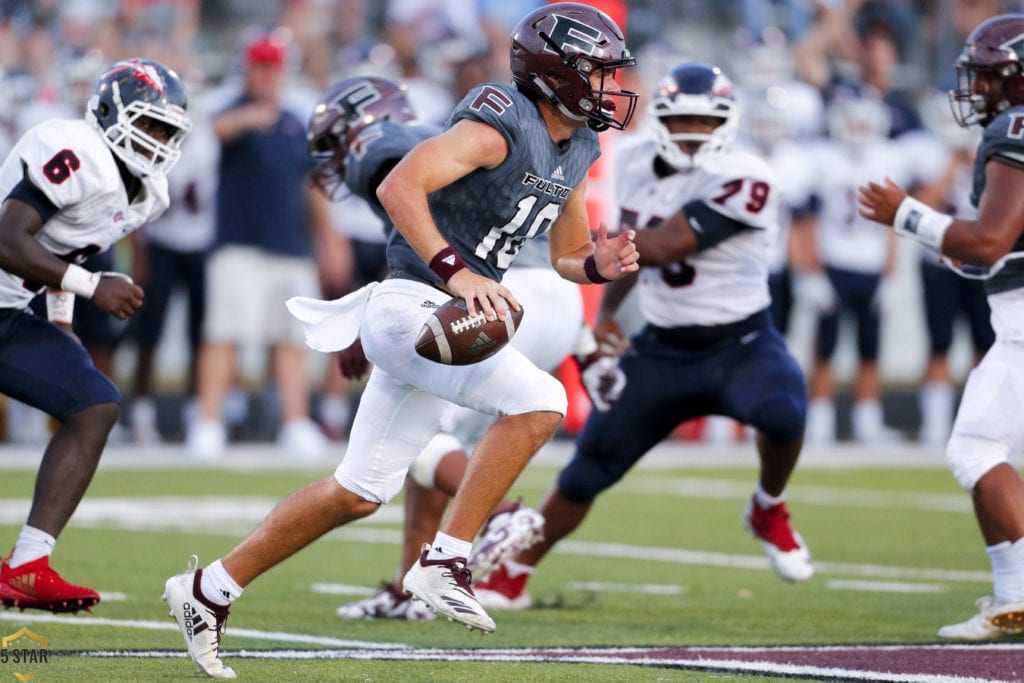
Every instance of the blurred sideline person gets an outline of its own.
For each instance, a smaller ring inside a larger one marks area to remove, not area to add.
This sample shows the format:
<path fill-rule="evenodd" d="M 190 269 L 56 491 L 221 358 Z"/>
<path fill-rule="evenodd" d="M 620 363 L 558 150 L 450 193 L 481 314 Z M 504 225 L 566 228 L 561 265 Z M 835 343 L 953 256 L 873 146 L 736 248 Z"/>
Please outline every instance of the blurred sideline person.
<path fill-rule="evenodd" d="M 964 126 L 978 124 L 985 129 L 975 158 L 971 202 L 979 209 L 976 220 L 954 219 L 909 196 L 888 178 L 883 185 L 873 182 L 860 187 L 861 214 L 868 218 L 892 227 L 897 235 L 918 241 L 966 274 L 984 278 L 996 341 L 969 375 L 945 452 L 954 477 L 970 495 L 992 569 L 994 594 L 977 600 L 978 613 L 964 622 L 940 627 L 938 637 L 976 640 L 1024 633 L 1024 481 L 1009 460 L 1024 451 L 1024 423 L 1020 419 L 1024 381 L 1024 177 L 1024 14 L 1007 14 L 986 20 L 971 32 L 956 62 L 958 88 L 951 93 L 956 118 Z"/>
<path fill-rule="evenodd" d="M 192 456 L 205 460 L 222 457 L 228 440 L 225 424 L 225 401 L 234 383 L 239 346 L 259 343 L 270 347 L 270 371 L 281 404 L 281 421 L 276 443 L 291 458 L 318 458 L 326 453 L 327 438 L 310 417 L 308 376 L 300 326 L 289 317 L 282 301 L 292 296 L 317 296 L 320 292 L 317 265 L 326 279 L 336 283 L 347 278 L 347 247 L 331 227 L 328 202 L 307 184 L 313 163 L 305 149 L 305 116 L 300 117 L 283 98 L 287 45 L 274 33 L 251 40 L 246 48 L 243 90 L 227 107 L 213 114 L 212 127 L 221 145 L 216 204 L 216 241 L 207 261 L 207 300 L 197 376 L 197 415 L 189 427 L 186 441 Z"/>
<path fill-rule="evenodd" d="M 371 514 L 401 491 L 409 466 L 437 431 L 438 419 L 450 401 L 497 417 L 476 448 L 445 524 L 403 579 L 403 588 L 435 611 L 467 627 L 491 633 L 496 626 L 474 597 L 468 562 L 473 539 L 536 451 L 552 437 L 566 411 L 566 394 L 560 383 L 509 345 L 481 363 L 450 367 L 424 359 L 410 348 L 432 309 L 457 296 L 465 299 L 470 313 L 500 319 L 520 306 L 513 293 L 499 282 L 524 241 L 545 233 L 550 235 L 550 260 L 560 275 L 576 283 L 607 283 L 637 270 L 632 231 L 611 239 L 603 228 L 592 239 L 585 209 L 586 173 L 599 154 L 596 131 L 625 128 L 635 109 L 636 93 L 621 90 L 614 79 L 618 69 L 635 65 L 619 28 L 603 13 L 579 3 L 555 3 L 530 12 L 513 30 L 510 60 L 515 86 L 487 83 L 471 91 L 454 110 L 443 132 L 412 149 L 377 187 L 377 195 L 395 225 L 388 246 L 389 277 L 338 301 L 346 333 L 332 338 L 342 348 L 358 338 L 373 367 L 350 433 L 347 452 L 334 475 L 303 488 L 278 505 L 255 531 L 221 559 L 202 569 L 193 566 L 165 582 L 165 596 L 196 665 L 209 676 L 234 677 L 217 655 L 229 606 L 254 579 L 333 529 Z"/>
<path fill-rule="evenodd" d="M 595 336 L 622 335 L 612 316 L 633 285 L 639 284 L 639 304 L 647 321 L 619 362 L 626 378 L 625 390 L 606 412 L 592 412 L 576 442 L 576 451 L 538 507 L 545 520 L 545 540 L 523 552 L 476 588 L 481 604 L 498 609 L 523 609 L 531 603 L 524 586 L 539 561 L 583 521 L 597 497 L 621 479 L 645 454 L 685 421 L 709 414 L 725 415 L 754 428 L 762 468 L 755 489 L 742 514 L 744 525 L 761 543 L 775 571 L 786 581 L 806 581 L 814 572 L 807 546 L 789 524 L 784 490 L 801 452 L 806 406 L 805 379 L 770 318 L 767 278 L 771 245 L 778 231 L 779 194 L 770 168 L 758 157 L 731 148 L 740 120 L 730 81 L 714 66 L 689 61 L 673 68 L 657 88 L 648 107 L 651 136 L 620 152 L 617 182 L 621 228 L 635 229 L 641 267 L 640 274 L 605 286 L 595 326 Z"/>
<path fill-rule="evenodd" d="M 883 307 L 888 301 L 887 281 L 896 264 L 895 238 L 880 231 L 857 214 L 856 189 L 863 179 L 884 168 L 905 178 L 906 172 L 899 169 L 900 151 L 886 136 L 890 124 L 887 108 L 879 98 L 852 90 L 837 92 L 827 108 L 829 138 L 812 148 L 806 160 L 813 165 L 819 206 L 815 229 L 796 234 L 811 243 L 798 250 L 811 262 L 803 270 L 818 279 L 818 288 L 805 287 L 803 292 L 817 312 L 813 361 L 808 380 L 810 401 L 808 409 L 806 436 L 808 443 L 821 446 L 836 441 L 835 384 L 832 367 L 845 319 L 855 323 L 857 365 L 853 381 L 852 435 L 857 442 L 872 444 L 894 442 L 900 434 L 884 424 L 879 359 Z"/>
<path fill-rule="evenodd" d="M 193 128 L 183 146 L 183 158 L 168 176 L 171 205 L 166 213 L 133 235 L 133 277 L 147 292 L 146 302 L 136 317 L 133 333 L 138 349 L 133 375 L 134 396 L 131 403 L 129 424 L 132 440 L 141 446 L 161 441 L 157 418 L 155 365 L 157 349 L 164 336 L 169 306 L 176 287 L 181 287 L 186 295 L 188 360 L 185 388 L 189 401 L 182 415 L 182 423 L 188 425 L 189 406 L 195 401 L 197 378 L 197 361 L 205 310 L 206 282 L 205 271 L 207 259 L 214 236 L 214 207 L 219 155 L 219 144 L 201 107 L 197 114 L 193 90 Z"/>
<path fill-rule="evenodd" d="M 918 395 L 921 423 L 918 440 L 925 445 L 944 445 L 951 433 L 956 395 L 948 356 L 953 341 L 955 322 L 961 318 L 968 327 L 973 353 L 972 367 L 978 364 L 995 339 L 990 320 L 990 313 L 983 282 L 963 277 L 944 265 L 933 251 L 921 245 L 916 245 L 920 253 L 919 268 L 929 347 L 929 354 Z M 932 208 L 960 218 L 975 219 L 978 213 L 970 203 L 973 164 L 980 137 L 980 130 L 958 126 L 950 110 L 948 92 L 937 92 L 922 103 L 922 114 L 928 130 L 906 135 L 900 141 L 907 157 L 915 160 L 914 184 L 910 194 Z"/>
<path fill-rule="evenodd" d="M 11 554 L 0 564 L 0 601 L 3 605 L 67 613 L 90 608 L 101 600 L 95 590 L 65 582 L 48 564 L 57 540 L 88 487 L 118 416 L 120 395 L 112 381 L 95 368 L 85 349 L 70 332 L 75 296 L 92 301 L 99 309 L 124 321 L 142 305 L 144 291 L 120 273 L 92 272 L 78 265 L 86 256 L 101 251 L 166 210 L 168 203 L 166 173 L 179 158 L 181 140 L 191 128 L 184 86 L 175 72 L 152 60 L 134 59 L 116 63 L 98 78 L 83 120 L 52 119 L 27 130 L 0 168 L 0 195 L 4 196 L 0 220 L 0 392 L 44 411 L 61 423 L 48 444 L 39 467 L 31 509 Z M 47 287 L 49 322 L 26 310 L 34 295 Z"/>

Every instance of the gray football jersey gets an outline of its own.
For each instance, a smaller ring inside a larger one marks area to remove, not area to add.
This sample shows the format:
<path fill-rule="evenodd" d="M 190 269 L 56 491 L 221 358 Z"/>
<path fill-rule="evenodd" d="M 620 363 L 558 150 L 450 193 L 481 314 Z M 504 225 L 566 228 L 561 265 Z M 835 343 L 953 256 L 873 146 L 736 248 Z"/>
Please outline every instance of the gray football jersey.
<path fill-rule="evenodd" d="M 346 160 L 344 181 L 350 191 L 366 201 L 377 216 L 383 221 L 385 233 L 390 233 L 394 225 L 377 198 L 375 182 L 379 183 L 382 178 L 380 171 L 387 164 L 394 165 L 414 147 L 422 141 L 439 133 L 440 129 L 434 126 L 399 124 L 385 120 L 364 129 L 350 146 Z"/>
<path fill-rule="evenodd" d="M 533 102 L 510 86 L 492 83 L 476 87 L 457 105 L 447 123 L 447 128 L 464 119 L 489 124 L 504 136 L 508 145 L 508 157 L 495 169 L 479 168 L 429 196 L 431 213 L 441 233 L 474 272 L 498 280 L 514 260 L 526 240 L 545 234 L 558 216 L 573 189 L 584 180 L 589 168 L 600 154 L 596 133 L 586 128 L 577 130 L 570 139 L 558 145 L 552 140 L 542 117 Z M 389 269 L 401 271 L 439 286 L 440 281 L 396 229 L 390 236 L 387 251 Z"/>
<path fill-rule="evenodd" d="M 985 188 L 985 166 L 990 159 L 995 159 L 1013 166 L 1024 168 L 1024 106 L 1016 106 L 1004 112 L 985 127 L 974 165 L 971 203 L 977 208 Z M 986 292 L 991 295 L 1024 286 L 1024 259 L 1009 260 L 1004 267 L 991 278 L 985 281 Z M 1024 251 L 1024 233 L 1013 244 L 1012 251 Z M 1009 201 L 1024 201 L 1024 197 L 1005 198 Z"/>

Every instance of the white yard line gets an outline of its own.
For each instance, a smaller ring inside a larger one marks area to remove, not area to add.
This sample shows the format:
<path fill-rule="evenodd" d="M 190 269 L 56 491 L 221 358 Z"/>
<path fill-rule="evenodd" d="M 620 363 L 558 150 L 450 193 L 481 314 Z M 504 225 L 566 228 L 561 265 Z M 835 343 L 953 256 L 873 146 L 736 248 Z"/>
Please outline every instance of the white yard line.
<path fill-rule="evenodd" d="M 800 485 L 792 487 L 787 493 L 787 500 L 792 504 L 879 509 L 907 509 L 911 510 L 972 513 L 973 509 L 969 495 L 959 493 L 947 494 L 906 491 Z M 638 494 L 721 500 L 747 500 L 753 492 L 754 481 L 742 482 L 701 477 L 673 477 L 648 475 L 626 479 L 616 491 Z"/>
<path fill-rule="evenodd" d="M 91 616 L 75 616 L 13 612 L 5 611 L 0 613 L 0 621 L 8 621 L 22 623 L 52 623 L 71 626 L 121 628 L 179 632 L 179 628 L 173 620 L 161 621 L 127 620 L 110 619 Z M 227 632 L 233 637 L 284 643 L 315 645 L 320 647 L 382 649 L 407 649 L 409 645 L 398 643 L 377 643 L 295 633 L 266 631 L 240 628 L 229 626 Z"/>
<path fill-rule="evenodd" d="M 946 592 L 947 588 L 941 584 L 927 583 L 890 582 L 855 580 L 829 579 L 826 583 L 826 588 L 833 590 L 841 590 L 865 592 L 925 593 L 939 593 Z"/>

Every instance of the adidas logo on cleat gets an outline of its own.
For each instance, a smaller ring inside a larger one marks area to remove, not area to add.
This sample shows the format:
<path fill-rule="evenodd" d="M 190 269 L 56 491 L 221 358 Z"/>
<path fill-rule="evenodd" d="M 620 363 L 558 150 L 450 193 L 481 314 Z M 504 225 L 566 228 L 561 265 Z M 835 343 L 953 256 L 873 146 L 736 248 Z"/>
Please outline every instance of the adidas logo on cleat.
<path fill-rule="evenodd" d="M 8 582 L 8 585 L 26 594 L 33 596 L 37 595 L 35 588 L 36 578 L 36 572 L 31 572 L 26 574 L 13 576 Z"/>

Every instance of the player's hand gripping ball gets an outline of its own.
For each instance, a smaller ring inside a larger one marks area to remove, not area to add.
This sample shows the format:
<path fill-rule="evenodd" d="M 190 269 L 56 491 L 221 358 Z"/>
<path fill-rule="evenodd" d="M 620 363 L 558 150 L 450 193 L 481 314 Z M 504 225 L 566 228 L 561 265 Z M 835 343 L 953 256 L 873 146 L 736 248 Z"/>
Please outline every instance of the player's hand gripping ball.
<path fill-rule="evenodd" d="M 493 355 L 509 342 L 519 327 L 523 316 L 523 309 L 516 311 L 509 308 L 504 321 L 498 319 L 488 321 L 482 311 L 470 316 L 465 299 L 454 298 L 435 309 L 422 328 L 416 344 L 416 352 L 429 360 L 448 365 L 466 365 L 481 361 Z"/>

